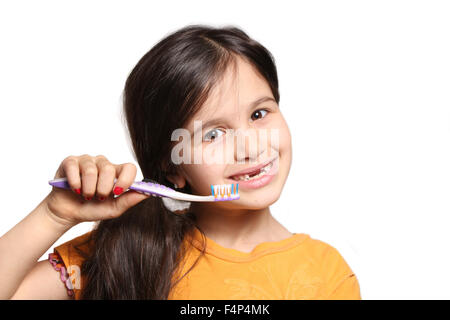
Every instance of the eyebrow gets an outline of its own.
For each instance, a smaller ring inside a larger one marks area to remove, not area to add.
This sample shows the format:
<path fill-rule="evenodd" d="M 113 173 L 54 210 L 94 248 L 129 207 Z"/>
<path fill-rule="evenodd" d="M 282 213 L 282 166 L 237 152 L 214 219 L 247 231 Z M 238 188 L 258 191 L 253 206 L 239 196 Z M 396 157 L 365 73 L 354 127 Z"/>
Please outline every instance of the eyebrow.
<path fill-rule="evenodd" d="M 260 98 L 259 98 L 251 103 L 249 104 L 248 109 L 251 109 L 255 107 L 264 102 L 268 101 L 272 101 L 276 103 L 277 103 L 275 99 L 271 97 L 267 96 L 265 96 Z M 202 121 L 202 126 L 200 129 L 208 128 L 209 127 L 221 123 L 225 122 L 226 119 L 221 117 L 219 118 L 215 118 L 207 121 L 203 123 Z M 192 133 L 193 136 L 197 131 L 201 131 L 199 129 Z"/>

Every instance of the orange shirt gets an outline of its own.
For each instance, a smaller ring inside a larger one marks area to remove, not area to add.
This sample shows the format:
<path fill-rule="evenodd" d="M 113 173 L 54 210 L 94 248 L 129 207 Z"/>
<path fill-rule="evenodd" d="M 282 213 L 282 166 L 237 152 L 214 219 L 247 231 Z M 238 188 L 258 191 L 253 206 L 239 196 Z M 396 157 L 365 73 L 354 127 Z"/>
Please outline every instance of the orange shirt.
<path fill-rule="evenodd" d="M 275 299 L 279 300 L 286 299 L 300 300 L 305 299 L 361 299 L 359 283 L 354 273 L 336 249 L 324 242 L 311 238 L 308 234 L 298 233 L 286 239 L 273 242 L 264 242 L 259 244 L 249 253 L 223 247 L 209 238 L 206 238 L 206 251 L 197 264 L 175 287 L 169 295 L 169 299 L 179 300 L 184 299 L 188 300 L 195 299 L 205 300 L 212 299 L 224 300 L 233 299 L 243 300 L 248 299 Z M 67 269 L 73 288 L 75 299 L 79 299 L 84 278 L 80 273 L 80 268 L 84 258 L 75 250 L 74 245 L 85 239 L 90 232 L 60 245 L 54 248 L 54 252 L 60 255 Z M 184 262 L 180 270 L 182 275 L 190 268 L 201 252 L 203 240 L 200 232 L 195 228 L 193 245 L 184 258 Z M 85 245 L 82 250 L 88 253 L 89 245 Z"/>

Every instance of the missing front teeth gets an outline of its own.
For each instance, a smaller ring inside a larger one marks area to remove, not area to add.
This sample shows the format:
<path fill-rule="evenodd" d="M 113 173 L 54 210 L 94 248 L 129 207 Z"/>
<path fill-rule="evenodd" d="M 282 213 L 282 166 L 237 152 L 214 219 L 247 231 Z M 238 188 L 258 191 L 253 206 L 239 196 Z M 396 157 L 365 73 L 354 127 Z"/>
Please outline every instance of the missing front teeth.
<path fill-rule="evenodd" d="M 258 172 L 253 175 L 247 175 L 249 174 L 238 176 L 233 177 L 232 176 L 233 180 L 240 181 L 246 181 L 254 179 L 266 174 L 267 173 L 269 172 L 272 167 L 272 163 L 271 163 L 264 167 Z"/>

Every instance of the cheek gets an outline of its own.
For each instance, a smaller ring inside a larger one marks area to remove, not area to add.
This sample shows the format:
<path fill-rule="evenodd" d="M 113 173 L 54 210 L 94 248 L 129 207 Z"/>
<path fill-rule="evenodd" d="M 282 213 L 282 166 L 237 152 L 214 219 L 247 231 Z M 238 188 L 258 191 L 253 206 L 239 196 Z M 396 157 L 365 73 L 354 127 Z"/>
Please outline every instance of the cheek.
<path fill-rule="evenodd" d="M 286 125 L 280 134 L 280 154 L 281 152 L 283 158 L 282 161 L 282 165 L 286 168 L 284 168 L 286 173 L 284 174 L 287 176 L 290 170 L 291 165 L 292 161 L 292 148 L 291 135 L 289 129 Z"/>
<path fill-rule="evenodd" d="M 292 145 L 291 142 L 291 135 L 289 130 L 287 126 L 285 126 L 280 132 L 280 150 L 282 150 L 285 152 L 291 152 Z"/>
<path fill-rule="evenodd" d="M 278 141 L 279 145 L 278 146 L 279 161 L 279 172 L 280 174 L 278 178 L 282 180 L 278 181 L 285 181 L 289 173 L 292 161 L 292 153 L 291 134 L 286 122 L 285 123 L 284 118 L 281 118 L 279 122 L 279 137 Z M 284 183 L 285 182 L 279 182 Z"/>
<path fill-rule="evenodd" d="M 216 184 L 221 184 L 223 180 L 224 167 L 216 165 L 198 164 L 199 165 L 193 164 L 185 166 L 186 179 L 191 186 L 193 190 L 199 193 L 203 194 L 211 192 L 210 186 Z"/>
<path fill-rule="evenodd" d="M 291 153 L 291 134 L 286 122 L 281 115 L 274 123 L 272 128 L 276 130 L 277 134 L 274 135 L 274 139 L 270 141 L 272 149 L 276 150 L 281 153 L 286 157 Z"/>

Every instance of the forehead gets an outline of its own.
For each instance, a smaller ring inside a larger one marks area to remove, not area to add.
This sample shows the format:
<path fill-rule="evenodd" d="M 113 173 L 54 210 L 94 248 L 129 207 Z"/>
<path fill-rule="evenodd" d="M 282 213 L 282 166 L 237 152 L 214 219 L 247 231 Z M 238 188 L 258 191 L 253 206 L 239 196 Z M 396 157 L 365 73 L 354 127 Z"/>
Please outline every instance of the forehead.
<path fill-rule="evenodd" d="M 190 121 L 188 127 L 192 129 L 194 120 L 205 120 L 213 118 L 231 116 L 234 114 L 239 114 L 248 105 L 260 97 L 265 96 L 273 97 L 272 92 L 267 82 L 251 64 L 237 56 L 235 64 L 231 63 L 227 68 L 222 78 L 216 84 L 210 93 L 207 99 L 203 105 Z"/>

